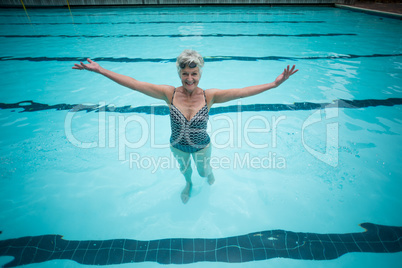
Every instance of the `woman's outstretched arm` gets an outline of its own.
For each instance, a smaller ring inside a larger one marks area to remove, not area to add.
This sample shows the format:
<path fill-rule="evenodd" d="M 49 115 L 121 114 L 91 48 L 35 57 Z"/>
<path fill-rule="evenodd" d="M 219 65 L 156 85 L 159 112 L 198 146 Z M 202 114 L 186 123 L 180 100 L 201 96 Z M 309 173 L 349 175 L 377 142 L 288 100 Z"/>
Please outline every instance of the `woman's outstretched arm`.
<path fill-rule="evenodd" d="M 237 88 L 225 90 L 213 89 L 208 90 L 212 96 L 211 101 L 212 99 L 211 105 L 214 103 L 221 103 L 237 99 L 251 96 L 256 95 L 273 88 L 277 87 L 287 80 L 290 76 L 296 73 L 298 69 L 295 70 L 295 65 L 290 69 L 289 66 L 275 79 L 275 81 L 270 83 L 242 88 Z"/>
<path fill-rule="evenodd" d="M 168 103 L 168 97 L 167 97 L 169 90 L 173 88 L 173 87 L 165 85 L 157 85 L 145 82 L 139 81 L 131 77 L 119 74 L 106 69 L 102 67 L 97 63 L 90 59 L 86 59 L 90 64 L 85 64 L 81 62 L 78 64 L 74 64 L 73 69 L 82 70 L 88 70 L 97 73 L 101 74 L 106 77 L 121 85 L 140 92 L 155 98 L 164 100 Z"/>

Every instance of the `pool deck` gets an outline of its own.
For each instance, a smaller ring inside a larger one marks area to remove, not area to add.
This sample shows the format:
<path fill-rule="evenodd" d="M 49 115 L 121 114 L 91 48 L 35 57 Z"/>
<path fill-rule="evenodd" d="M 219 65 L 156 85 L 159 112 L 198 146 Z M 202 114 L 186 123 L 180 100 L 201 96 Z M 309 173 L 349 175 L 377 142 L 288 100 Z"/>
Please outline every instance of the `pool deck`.
<path fill-rule="evenodd" d="M 367 2 L 361 2 L 357 0 L 276 0 L 230 0 L 206 0 L 202 1 L 199 1 L 197 5 L 207 4 L 255 4 L 278 5 L 301 5 L 305 4 L 314 5 L 314 4 L 321 5 L 333 5 L 339 8 L 343 8 L 360 12 L 376 15 L 394 18 L 402 20 L 402 3 L 392 0 L 395 3 L 381 3 L 370 0 Z M 81 6 L 126 5 L 148 5 L 155 6 L 167 4 L 170 5 L 177 4 L 196 4 L 195 0 L 121 0 L 117 1 L 109 0 L 70 0 L 70 6 Z M 15 7 L 20 8 L 24 1 L 26 7 L 56 7 L 65 6 L 68 1 L 62 0 L 43 0 L 39 1 L 31 0 L 0 0 L 0 7 Z M 353 4 L 344 4 L 348 2 Z"/>
<path fill-rule="evenodd" d="M 352 5 L 338 4 L 336 4 L 336 6 L 342 8 L 346 8 L 357 11 L 375 14 L 382 15 L 384 15 L 396 18 L 402 19 L 402 3 L 356 3 Z"/>

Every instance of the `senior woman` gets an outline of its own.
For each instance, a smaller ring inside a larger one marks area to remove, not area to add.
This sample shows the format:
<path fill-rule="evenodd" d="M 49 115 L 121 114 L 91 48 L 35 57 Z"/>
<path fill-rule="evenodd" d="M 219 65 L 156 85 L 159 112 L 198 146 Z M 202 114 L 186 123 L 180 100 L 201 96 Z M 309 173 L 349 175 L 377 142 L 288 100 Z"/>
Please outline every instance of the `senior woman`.
<path fill-rule="evenodd" d="M 192 174 L 191 157 L 193 158 L 197 170 L 200 176 L 205 177 L 211 186 L 215 181 L 210 162 L 211 151 L 210 138 L 206 131 L 209 114 L 209 110 L 213 104 L 220 103 L 255 95 L 276 87 L 285 81 L 292 75 L 297 72 L 294 65 L 290 70 L 288 66 L 274 81 L 270 83 L 242 88 L 236 88 L 224 90 L 214 89 L 203 90 L 197 86 L 201 77 L 204 61 L 201 55 L 197 52 L 193 50 L 184 50 L 178 57 L 176 63 L 177 69 L 182 85 L 177 87 L 166 85 L 157 85 L 137 80 L 127 76 L 116 73 L 101 67 L 98 63 L 88 59 L 89 64 L 80 63 L 74 65 L 73 69 L 92 71 L 103 75 L 121 85 L 140 92 L 152 97 L 163 100 L 169 105 L 170 111 L 171 128 L 170 147 L 173 154 L 179 164 L 181 173 L 185 176 L 186 184 L 181 194 L 182 203 L 187 203 L 191 195 L 192 183 L 191 178 Z"/>

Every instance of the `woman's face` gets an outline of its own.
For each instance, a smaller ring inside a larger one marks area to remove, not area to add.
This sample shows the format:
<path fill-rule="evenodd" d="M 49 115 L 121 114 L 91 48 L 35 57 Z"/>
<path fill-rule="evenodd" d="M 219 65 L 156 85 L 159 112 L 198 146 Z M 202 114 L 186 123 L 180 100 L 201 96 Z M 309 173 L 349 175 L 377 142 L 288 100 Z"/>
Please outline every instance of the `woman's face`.
<path fill-rule="evenodd" d="M 192 92 L 198 87 L 198 85 L 200 78 L 200 76 L 199 67 L 191 68 L 187 66 L 185 68 L 180 70 L 180 76 L 182 83 L 183 87 L 189 92 L 191 93 Z"/>

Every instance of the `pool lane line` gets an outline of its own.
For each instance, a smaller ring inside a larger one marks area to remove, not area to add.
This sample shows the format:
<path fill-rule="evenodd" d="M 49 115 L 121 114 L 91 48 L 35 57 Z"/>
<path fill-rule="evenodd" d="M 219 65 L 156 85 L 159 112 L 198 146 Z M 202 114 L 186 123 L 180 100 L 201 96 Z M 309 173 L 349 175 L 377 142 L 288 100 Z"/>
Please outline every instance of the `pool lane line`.
<path fill-rule="evenodd" d="M 402 56 L 402 53 L 398 53 L 394 54 L 382 54 L 360 55 L 348 54 L 338 55 L 318 56 L 296 57 L 274 56 L 253 57 L 247 56 L 204 56 L 204 62 L 236 61 L 283 61 L 290 60 L 288 61 L 311 60 L 334 59 L 344 59 L 367 58 L 396 57 Z M 25 57 L 1 56 L 0 61 L 21 61 L 44 62 L 52 61 L 69 62 L 86 61 L 88 58 L 78 57 Z M 176 62 L 176 58 L 135 58 L 121 57 L 117 58 L 111 57 L 95 57 L 91 59 L 99 62 L 121 62 L 126 63 L 137 62 L 152 62 L 163 63 Z"/>
<path fill-rule="evenodd" d="M 288 24 L 301 24 L 305 23 L 309 24 L 320 23 L 325 23 L 325 21 L 152 21 L 146 22 L 148 21 L 142 21 L 136 22 L 130 21 L 132 22 L 75 22 L 74 25 L 102 25 L 109 24 L 107 25 L 126 24 L 183 24 Z M 32 23 L 32 25 L 71 25 L 71 23 L 63 23 L 50 22 L 46 23 Z M 25 25 L 28 23 L 13 23 L 10 22 L 6 23 L 0 23 L 0 25 Z"/>
<path fill-rule="evenodd" d="M 32 236 L 0 240 L 0 256 L 10 256 L 15 258 L 5 264 L 5 268 L 36 263 L 41 263 L 52 260 L 72 260 L 78 263 L 88 265 L 113 265 L 129 263 L 152 262 L 163 264 L 186 264 L 200 262 L 210 262 L 241 263 L 255 261 L 261 261 L 276 258 L 285 258 L 299 260 L 327 261 L 336 259 L 345 254 L 355 252 L 366 253 L 396 253 L 402 251 L 402 227 L 381 225 L 370 223 L 363 223 L 359 225 L 366 231 L 351 233 L 318 233 L 296 232 L 278 229 L 255 232 L 237 236 L 214 238 L 168 238 L 152 240 L 139 240 L 122 238 L 105 240 L 65 240 L 62 235 L 55 234 Z"/>
<path fill-rule="evenodd" d="M 291 104 L 259 104 L 235 105 L 216 107 L 211 108 L 209 113 L 212 115 L 228 113 L 246 112 L 277 111 L 301 111 L 334 108 L 340 108 L 353 109 L 373 107 L 384 106 L 391 106 L 402 105 L 402 98 L 390 98 L 386 99 L 347 100 L 343 99 L 333 100 L 335 101 L 328 103 L 298 102 Z M 52 105 L 34 102 L 35 101 L 30 100 L 13 103 L 0 103 L 0 109 L 24 109 L 18 112 L 32 112 L 55 109 L 56 110 L 68 110 L 74 112 L 82 111 L 91 112 L 102 112 L 125 113 L 139 113 L 159 115 L 169 115 L 169 107 L 165 105 L 141 106 L 133 107 L 129 105 L 120 107 L 116 107 L 111 105 L 102 106 L 98 104 L 58 104 Z"/>
<path fill-rule="evenodd" d="M 357 34 L 347 33 L 335 33 L 315 34 L 310 34 L 256 34 L 177 34 L 155 35 L 129 35 L 125 34 L 119 35 L 0 35 L 0 38 L 149 38 L 154 38 L 167 37 L 171 38 L 194 37 L 322 37 L 353 36 L 357 36 Z"/>

